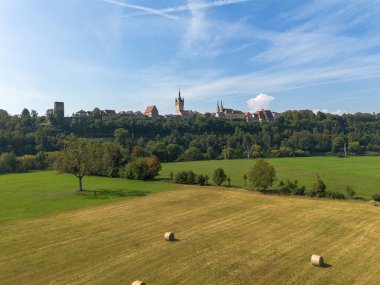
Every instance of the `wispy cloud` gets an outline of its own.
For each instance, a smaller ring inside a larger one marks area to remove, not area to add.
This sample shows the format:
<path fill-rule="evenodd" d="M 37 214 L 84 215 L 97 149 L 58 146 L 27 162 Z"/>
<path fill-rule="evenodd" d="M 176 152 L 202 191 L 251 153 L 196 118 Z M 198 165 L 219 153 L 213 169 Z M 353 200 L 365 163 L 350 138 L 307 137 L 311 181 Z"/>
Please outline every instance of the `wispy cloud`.
<path fill-rule="evenodd" d="M 168 14 L 164 11 L 161 9 L 157 9 L 151 8 L 144 6 L 131 4 L 119 1 L 109 0 L 102 0 L 107 3 L 112 4 L 119 6 L 133 9 L 141 11 L 147 14 L 155 15 L 170 19 L 178 19 L 178 17 Z"/>
<path fill-rule="evenodd" d="M 163 17 L 170 19 L 174 19 L 175 20 L 180 18 L 172 14 L 180 12 L 189 11 L 201 10 L 210 8 L 217 7 L 225 6 L 249 1 L 251 0 L 218 0 L 210 2 L 191 1 L 187 4 L 164 8 L 158 9 L 152 8 L 145 6 L 130 4 L 125 2 L 113 0 L 102 0 L 107 3 L 116 5 L 141 11 L 145 14 L 155 15 Z"/>
<path fill-rule="evenodd" d="M 232 53 L 237 53 L 254 44 L 250 42 L 252 29 L 244 23 L 245 19 L 243 18 L 234 22 L 227 21 L 211 17 L 205 10 L 197 9 L 198 0 L 190 0 L 189 3 L 191 17 L 186 26 L 186 31 L 183 36 L 181 44 L 182 52 L 185 56 L 194 56 L 198 57 L 211 58 L 219 56 L 223 54 Z"/>
<path fill-rule="evenodd" d="M 318 0 L 304 5 L 296 11 L 280 16 L 280 19 L 284 21 L 289 28 L 284 31 L 279 31 L 267 33 L 264 31 L 258 31 L 260 39 L 268 43 L 270 47 L 254 57 L 253 60 L 262 63 L 278 64 L 282 67 L 292 67 L 305 64 L 324 65 L 335 65 L 349 60 L 350 58 L 362 56 L 364 59 L 369 54 L 374 53 L 374 48 L 380 48 L 380 42 L 379 34 L 380 30 L 380 18 L 377 16 L 380 11 L 380 1 L 376 0 L 361 0 L 355 1 L 333 0 Z"/>
<path fill-rule="evenodd" d="M 206 2 L 196 1 L 192 1 L 185 5 L 176 6 L 176 7 L 162 9 L 162 11 L 166 12 L 167 13 L 179 12 L 193 10 L 191 11 L 205 9 L 215 7 L 225 6 L 249 1 L 251 0 L 216 0 L 218 1 Z"/>

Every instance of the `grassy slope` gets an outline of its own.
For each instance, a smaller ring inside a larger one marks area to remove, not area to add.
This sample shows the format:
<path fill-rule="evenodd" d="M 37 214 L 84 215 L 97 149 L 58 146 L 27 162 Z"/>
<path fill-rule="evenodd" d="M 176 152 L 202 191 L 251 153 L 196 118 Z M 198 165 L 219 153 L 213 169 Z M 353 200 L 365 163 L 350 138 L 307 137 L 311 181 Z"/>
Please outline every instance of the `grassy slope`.
<path fill-rule="evenodd" d="M 294 197 L 267 196 L 238 190 L 218 190 L 212 187 L 197 188 L 188 186 L 157 194 L 36 218 L 2 222 L 0 234 L 0 284 L 131 284 L 134 279 L 143 279 L 149 284 L 345 284 L 379 284 L 380 280 L 380 207 L 372 207 L 364 202 L 324 200 Z M 321 254 L 332 267 L 320 268 L 310 266 L 310 256 L 314 253 Z M 168 230 L 175 232 L 179 241 L 171 243 L 163 241 L 163 233 Z"/>
<path fill-rule="evenodd" d="M 72 175 L 59 175 L 55 172 L 49 172 L 39 172 L 20 174 L 0 175 L 0 221 L 4 220 L 38 216 L 46 214 L 59 212 L 112 201 L 126 197 L 135 196 L 141 196 L 165 190 L 173 189 L 176 186 L 159 182 L 128 181 L 124 179 L 116 179 L 97 177 L 85 177 L 83 180 L 84 189 L 93 191 L 98 190 L 96 198 L 93 192 L 86 191 L 84 194 L 75 193 L 78 186 L 77 178 Z"/>
<path fill-rule="evenodd" d="M 315 174 L 318 172 L 330 191 L 337 191 L 345 193 L 345 187 L 349 185 L 353 186 L 358 196 L 369 197 L 375 193 L 380 193 L 380 157 L 354 157 L 346 159 L 331 157 L 310 157 L 308 158 L 287 158 L 269 159 L 270 163 L 274 165 L 279 179 L 297 179 L 301 185 L 311 186 Z M 254 160 L 230 160 L 204 161 L 171 163 L 163 164 L 163 169 L 161 173 L 161 177 L 168 178 L 171 171 L 175 173 L 182 170 L 192 170 L 197 173 L 208 174 L 212 178 L 213 171 L 218 167 L 222 167 L 232 180 L 232 184 L 238 186 L 243 186 L 243 181 L 242 176 L 254 165 Z"/>

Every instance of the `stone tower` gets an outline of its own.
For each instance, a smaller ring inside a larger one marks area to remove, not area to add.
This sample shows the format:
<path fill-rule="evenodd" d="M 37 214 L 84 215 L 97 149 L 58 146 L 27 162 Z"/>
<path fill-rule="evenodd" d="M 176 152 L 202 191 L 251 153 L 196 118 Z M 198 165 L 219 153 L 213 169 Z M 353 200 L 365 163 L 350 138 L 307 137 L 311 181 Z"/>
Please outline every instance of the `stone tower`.
<path fill-rule="evenodd" d="M 57 118 L 64 118 L 64 102 L 54 102 L 54 114 L 55 114 Z"/>
<path fill-rule="evenodd" d="M 184 109 L 184 98 L 181 98 L 181 94 L 179 89 L 179 94 L 178 98 L 175 99 L 176 115 L 179 115 L 181 111 L 185 110 Z"/>

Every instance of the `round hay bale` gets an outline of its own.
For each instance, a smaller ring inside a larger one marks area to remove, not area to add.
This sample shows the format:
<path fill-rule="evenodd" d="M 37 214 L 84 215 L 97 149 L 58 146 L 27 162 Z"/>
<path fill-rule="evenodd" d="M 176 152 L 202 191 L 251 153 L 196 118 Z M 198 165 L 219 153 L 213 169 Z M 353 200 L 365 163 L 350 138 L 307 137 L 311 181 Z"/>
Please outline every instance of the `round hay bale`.
<path fill-rule="evenodd" d="M 311 257 L 311 263 L 312 265 L 321 267 L 323 264 L 323 258 L 319 255 L 313 254 Z"/>
<path fill-rule="evenodd" d="M 369 201 L 370 205 L 376 206 L 377 204 L 378 203 L 374 200 L 371 200 Z"/>
<path fill-rule="evenodd" d="M 146 283 L 142 281 L 138 280 L 135 281 L 131 284 L 134 285 L 146 285 Z"/>
<path fill-rule="evenodd" d="M 175 237 L 174 238 L 174 233 L 170 232 L 166 232 L 164 236 L 165 240 L 170 241 L 174 241 Z"/>

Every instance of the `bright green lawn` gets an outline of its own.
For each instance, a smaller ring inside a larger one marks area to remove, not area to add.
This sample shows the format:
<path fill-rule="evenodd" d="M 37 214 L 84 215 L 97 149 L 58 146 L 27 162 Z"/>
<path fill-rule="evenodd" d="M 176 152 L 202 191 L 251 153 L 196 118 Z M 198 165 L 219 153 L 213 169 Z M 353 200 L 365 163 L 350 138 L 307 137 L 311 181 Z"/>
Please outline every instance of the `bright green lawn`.
<path fill-rule="evenodd" d="M 368 197 L 375 193 L 380 193 L 380 157 L 353 157 L 344 159 L 333 157 L 310 157 L 306 158 L 285 158 L 267 159 L 276 168 L 278 179 L 297 179 L 300 185 L 311 187 L 314 175 L 318 172 L 327 185 L 328 191 L 337 191 L 345 193 L 345 187 L 350 184 L 357 193 L 357 196 Z M 231 183 L 235 186 L 244 186 L 243 176 L 254 164 L 255 160 L 240 159 L 242 160 L 227 160 L 205 161 L 170 163 L 163 164 L 163 169 L 160 177 L 164 178 L 168 178 L 170 172 L 175 173 L 182 170 L 190 170 L 200 174 L 208 174 L 211 182 L 214 169 L 221 167 L 232 179 Z"/>
<path fill-rule="evenodd" d="M 92 177 L 85 177 L 83 180 L 83 186 L 86 191 L 82 193 L 75 192 L 78 188 L 78 179 L 72 175 L 61 174 L 51 171 L 38 172 L 19 174 L 0 175 L 0 221 L 22 218 L 32 217 L 74 209 L 113 201 L 132 196 L 144 196 L 151 193 L 174 189 L 174 185 L 169 184 L 158 181 L 149 182 L 137 181 L 133 181 L 116 178 Z M 94 190 L 97 191 L 95 196 Z"/>

